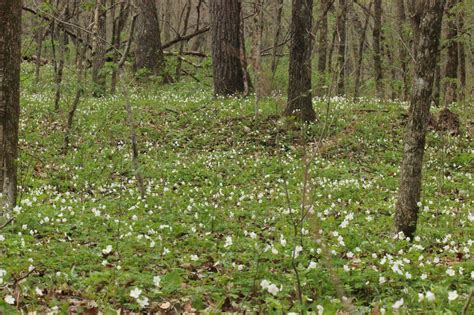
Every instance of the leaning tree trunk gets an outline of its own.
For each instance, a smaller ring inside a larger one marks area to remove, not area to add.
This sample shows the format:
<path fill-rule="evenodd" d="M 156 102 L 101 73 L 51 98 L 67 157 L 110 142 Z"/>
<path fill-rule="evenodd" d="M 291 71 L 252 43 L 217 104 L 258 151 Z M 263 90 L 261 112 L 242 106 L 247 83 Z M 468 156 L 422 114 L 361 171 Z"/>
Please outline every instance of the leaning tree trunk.
<path fill-rule="evenodd" d="M 346 0 L 339 0 L 340 12 L 336 24 L 336 28 L 338 41 L 338 58 L 337 56 L 338 64 L 338 69 L 337 92 L 338 95 L 345 95 L 345 86 L 346 52 L 346 27 L 347 5 Z"/>
<path fill-rule="evenodd" d="M 106 45 L 105 39 L 106 35 L 106 13 L 104 9 L 105 7 L 105 0 L 97 0 L 95 9 L 94 14 L 94 20 L 92 44 L 92 81 L 94 84 L 93 96 L 98 97 L 105 95 L 106 84 L 106 80 L 105 75 L 103 72 L 103 67 L 105 63 Z"/>
<path fill-rule="evenodd" d="M 382 46 L 381 42 L 382 32 L 382 0 L 374 0 L 374 16 L 373 39 L 373 47 L 374 69 L 376 90 L 376 94 L 379 99 L 384 99 L 383 71 L 382 73 Z"/>
<path fill-rule="evenodd" d="M 2 166 L 0 172 L 0 188 L 3 195 L 0 207 L 0 215 L 2 212 L 7 214 L 15 207 L 17 195 L 17 166 L 18 144 L 19 112 L 20 105 L 19 102 L 20 68 L 21 58 L 21 1 L 15 0 L 0 0 L 0 165 Z"/>
<path fill-rule="evenodd" d="M 210 0 L 212 51 L 214 90 L 215 95 L 229 95 L 241 93 L 245 92 L 243 67 L 241 57 L 242 45 L 240 33 L 241 21 L 241 0 L 234 0 L 230 1 L 222 0 Z"/>
<path fill-rule="evenodd" d="M 291 39 L 289 55 L 289 73 L 288 96 L 287 106 L 285 110 L 285 115 L 295 116 L 300 120 L 306 122 L 315 121 L 316 115 L 312 106 L 311 79 L 312 38 L 312 24 L 313 20 L 312 16 L 313 0 L 293 0 L 292 5 L 292 18 L 290 28 L 290 33 Z"/>
<path fill-rule="evenodd" d="M 398 197 L 396 208 L 395 224 L 398 231 L 411 238 L 416 229 L 421 191 L 422 173 L 422 166 L 427 125 L 430 109 L 431 98 L 436 60 L 439 53 L 438 46 L 439 46 L 444 0 L 419 0 L 414 17 L 414 25 L 417 36 L 414 85 L 411 97 L 409 112 L 404 143 L 404 148 Z"/>
<path fill-rule="evenodd" d="M 446 34 L 446 48 L 447 52 L 445 68 L 444 87 L 444 96 L 445 106 L 448 107 L 452 103 L 457 101 L 457 80 L 458 60 L 457 29 L 457 24 L 456 15 L 453 9 L 457 5 L 457 0 L 448 0 L 446 10 L 447 31 Z"/>

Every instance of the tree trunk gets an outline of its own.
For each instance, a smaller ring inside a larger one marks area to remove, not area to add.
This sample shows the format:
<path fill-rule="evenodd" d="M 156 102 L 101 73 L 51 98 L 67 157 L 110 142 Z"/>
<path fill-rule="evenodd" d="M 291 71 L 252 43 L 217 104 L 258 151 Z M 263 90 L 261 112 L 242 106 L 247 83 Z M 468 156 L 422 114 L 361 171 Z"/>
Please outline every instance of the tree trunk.
<path fill-rule="evenodd" d="M 318 53 L 318 63 L 317 67 L 318 71 L 318 79 L 316 92 L 318 96 L 323 96 L 325 93 L 325 89 L 323 88 L 326 84 L 326 68 L 327 62 L 328 40 L 328 15 L 329 7 L 332 6 L 332 0 L 322 0 L 320 8 L 321 14 L 319 21 L 319 30 Z"/>
<path fill-rule="evenodd" d="M 363 59 L 363 55 L 365 44 L 366 39 L 366 35 L 369 24 L 369 20 L 370 16 L 369 13 L 371 9 L 372 3 L 373 2 L 370 2 L 368 10 L 368 12 L 365 12 L 365 18 L 366 18 L 362 32 L 360 36 L 357 58 L 356 67 L 356 73 L 354 89 L 354 100 L 355 100 L 359 97 L 360 89 L 360 85 L 362 69 Z"/>
<path fill-rule="evenodd" d="M 176 76 L 176 80 L 179 81 L 180 80 L 182 64 L 182 58 L 181 58 L 183 54 L 186 42 L 187 41 L 182 41 L 180 44 L 179 48 L 179 52 L 177 60 L 176 73 L 175 71 Z M 186 13 L 185 14 L 183 28 L 181 34 L 181 36 L 185 36 L 187 32 L 191 10 L 191 0 L 187 0 L 187 2 L 185 6 Z"/>
<path fill-rule="evenodd" d="M 458 53 L 459 60 L 458 65 L 458 74 L 460 86 L 459 87 L 459 100 L 464 101 L 466 90 L 465 92 L 466 86 L 466 62 L 465 43 L 464 36 L 460 36 L 465 33 L 464 24 L 464 12 L 461 10 L 458 14 Z"/>
<path fill-rule="evenodd" d="M 2 205 L 0 205 L 0 213 L 8 214 L 16 206 L 17 190 L 17 169 L 19 116 L 20 106 L 19 99 L 21 51 L 21 1 L 15 0 L 0 0 L 0 165 L 2 169 L 0 171 L 0 187 L 2 194 Z"/>
<path fill-rule="evenodd" d="M 275 27 L 275 32 L 273 44 L 272 55 L 271 69 L 272 73 L 272 86 L 273 88 L 273 83 L 275 76 L 278 64 L 278 55 L 277 57 L 279 50 L 279 43 L 281 35 L 282 24 L 281 21 L 282 21 L 283 5 L 284 5 L 283 0 L 276 0 L 276 11 L 274 23 Z"/>
<path fill-rule="evenodd" d="M 105 75 L 103 72 L 103 67 L 105 63 L 106 44 L 104 41 L 106 37 L 106 16 L 104 8 L 105 6 L 104 0 L 97 0 L 95 9 L 94 14 L 94 20 L 92 44 L 92 52 L 91 56 L 92 60 L 92 81 L 94 85 L 93 96 L 98 97 L 105 95 L 106 83 Z"/>
<path fill-rule="evenodd" d="M 289 55 L 289 70 L 288 101 L 284 114 L 297 117 L 300 121 L 309 122 L 314 121 L 316 117 L 315 111 L 312 106 L 311 79 L 312 36 L 311 32 L 313 19 L 312 16 L 313 0 L 293 0 L 292 5 L 292 18 L 290 28 L 290 33 L 291 39 Z"/>
<path fill-rule="evenodd" d="M 453 9 L 456 5 L 458 1 L 456 0 L 448 0 L 446 7 L 447 32 L 446 33 L 446 48 L 447 52 L 445 68 L 444 87 L 444 105 L 447 107 L 452 103 L 457 101 L 457 84 L 458 56 L 457 33 L 457 24 L 456 15 Z"/>
<path fill-rule="evenodd" d="M 229 1 L 223 0 L 211 0 L 210 4 L 212 47 L 213 75 L 214 81 L 214 93 L 217 95 L 229 95 L 241 93 L 245 91 L 244 81 L 243 62 L 241 55 L 242 51 L 242 45 L 240 33 L 241 23 L 241 0 L 233 0 Z"/>
<path fill-rule="evenodd" d="M 396 210 L 395 223 L 397 230 L 412 238 L 416 230 L 422 181 L 422 167 L 427 126 L 430 109 L 432 89 L 437 56 L 439 52 L 439 46 L 444 0 L 419 0 L 420 4 L 414 14 L 414 33 L 417 34 L 415 68 L 414 86 L 411 97 L 409 113 L 404 141 L 404 149 L 401 167 L 400 183 Z"/>
<path fill-rule="evenodd" d="M 263 28 L 263 12 L 264 14 L 263 8 L 264 0 L 254 0 L 254 18 L 252 30 L 252 66 L 254 75 L 255 89 L 255 117 L 257 117 L 259 112 L 259 102 L 264 93 L 264 87 L 265 81 L 264 75 L 262 70 L 261 59 L 261 47 Z"/>
<path fill-rule="evenodd" d="M 382 32 L 382 0 L 374 0 L 374 16 L 373 39 L 373 50 L 374 66 L 374 70 L 376 90 L 376 94 L 379 99 L 384 99 L 384 86 L 383 82 L 382 61 L 382 46 L 381 42 Z"/>
<path fill-rule="evenodd" d="M 160 35 L 160 28 L 155 3 L 154 1 L 144 0 L 135 0 L 139 11 L 139 16 L 137 21 L 140 27 L 138 33 L 136 46 L 134 70 L 145 69 L 149 74 L 156 75 L 161 75 L 165 84 L 173 81 L 171 77 L 166 73 L 165 62 Z"/>
<path fill-rule="evenodd" d="M 36 58 L 35 71 L 35 75 L 34 84 L 38 86 L 40 79 L 40 74 L 42 54 L 43 42 L 45 32 L 44 28 L 41 24 L 43 23 L 39 22 L 35 26 L 35 32 L 34 36 L 36 43 Z"/>
<path fill-rule="evenodd" d="M 338 64 L 337 95 L 345 95 L 345 87 L 346 49 L 346 27 L 347 5 L 346 0 L 339 0 L 340 14 L 336 22 L 337 39 L 338 47 Z"/>
<path fill-rule="evenodd" d="M 114 94 L 116 93 L 118 70 L 116 66 L 119 59 L 119 55 L 118 51 L 121 46 L 121 34 L 124 28 L 128 13 L 128 5 L 121 1 L 119 8 L 118 16 L 115 19 L 115 6 L 112 7 L 112 17 L 113 21 L 112 32 L 112 43 L 114 48 L 113 57 L 113 62 L 114 66 L 112 71 L 111 86 L 111 93 Z M 110 0 L 113 2 L 116 0 Z"/>
<path fill-rule="evenodd" d="M 408 32 L 407 28 L 405 7 L 404 0 L 397 0 L 398 29 L 399 35 L 401 40 L 399 46 L 399 55 L 402 75 L 403 87 L 403 100 L 408 100 L 409 96 L 410 88 L 409 80 L 408 55 L 408 49 L 409 45 L 408 40 Z"/>

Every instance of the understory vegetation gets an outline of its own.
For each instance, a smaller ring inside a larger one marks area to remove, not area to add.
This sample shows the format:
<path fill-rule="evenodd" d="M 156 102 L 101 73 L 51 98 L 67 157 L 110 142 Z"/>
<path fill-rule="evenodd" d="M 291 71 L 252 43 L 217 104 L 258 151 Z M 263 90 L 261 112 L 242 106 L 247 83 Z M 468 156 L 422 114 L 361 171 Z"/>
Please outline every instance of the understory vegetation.
<path fill-rule="evenodd" d="M 456 136 L 430 129 L 426 144 L 423 195 L 416 237 L 412 242 L 394 232 L 393 219 L 402 150 L 402 140 L 407 103 L 363 99 L 358 102 L 343 98 L 313 99 L 318 121 L 304 127 L 280 116 L 286 97 L 277 95 L 260 100 L 260 114 L 255 119 L 254 98 L 214 98 L 212 90 L 205 82 L 183 82 L 172 85 L 134 84 L 129 90 L 137 131 L 139 166 L 136 170 L 132 163 L 129 128 L 122 95 L 99 98 L 83 97 L 76 114 L 67 155 L 61 154 L 67 111 L 75 93 L 74 80 L 65 82 L 62 110 L 53 111 L 54 84 L 34 85 L 31 81 L 33 67 L 24 66 L 22 76 L 19 177 L 20 197 L 13 223 L 0 230 L 0 313 L 15 314 L 17 309 L 82 313 L 101 310 L 108 314 L 116 311 L 177 313 L 202 311 L 215 312 L 312 312 L 329 315 L 348 308 L 361 313 L 460 314 L 471 292 L 474 275 L 472 255 L 474 229 L 472 104 L 453 104 L 450 109 L 460 115 L 461 133 Z M 146 199 L 141 199 L 135 178 L 137 170 L 145 179 Z"/>

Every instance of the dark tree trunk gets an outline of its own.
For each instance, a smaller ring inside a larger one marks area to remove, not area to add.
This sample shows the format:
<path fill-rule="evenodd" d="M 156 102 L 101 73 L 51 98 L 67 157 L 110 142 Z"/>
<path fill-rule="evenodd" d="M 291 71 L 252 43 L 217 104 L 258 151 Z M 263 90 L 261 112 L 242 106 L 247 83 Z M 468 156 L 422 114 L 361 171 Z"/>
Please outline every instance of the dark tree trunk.
<path fill-rule="evenodd" d="M 459 98 L 462 102 L 465 97 L 466 81 L 466 62 L 465 43 L 461 34 L 464 34 L 465 30 L 464 29 L 464 11 L 460 11 L 458 18 L 458 55 L 459 59 L 458 66 L 458 73 L 460 86 L 459 89 Z"/>
<path fill-rule="evenodd" d="M 155 2 L 147 0 L 138 0 L 136 1 L 139 11 L 139 16 L 137 21 L 139 25 L 139 29 L 138 33 L 136 46 L 134 70 L 145 69 L 149 74 L 158 75 L 162 75 L 164 82 L 168 82 L 172 81 L 170 76 L 166 74 L 165 67 L 165 63 L 160 36 L 160 29 Z"/>
<path fill-rule="evenodd" d="M 284 6 L 283 0 L 276 0 L 276 5 L 275 24 L 275 32 L 273 44 L 272 55 L 271 72 L 272 70 L 272 87 L 278 64 L 278 58 L 277 56 L 279 52 L 279 41 L 281 36 L 282 22 L 281 24 L 283 9 L 283 4 Z"/>
<path fill-rule="evenodd" d="M 346 27 L 347 5 L 346 0 L 339 0 L 340 13 L 336 22 L 336 26 L 338 49 L 338 64 L 337 95 L 345 95 L 345 87 L 346 49 Z"/>
<path fill-rule="evenodd" d="M 213 71 L 214 85 L 214 93 L 217 95 L 229 95 L 243 93 L 245 89 L 244 84 L 244 75 L 241 57 L 242 49 L 242 45 L 240 33 L 241 23 L 241 0 L 210 0 L 210 7 L 211 22 L 212 50 Z"/>
<path fill-rule="evenodd" d="M 379 99 L 383 99 L 385 95 L 384 94 L 383 74 L 382 69 L 382 45 L 381 41 L 382 35 L 382 0 L 374 0 L 374 16 L 373 39 L 373 48 L 374 70 L 376 90 L 376 94 Z"/>
<path fill-rule="evenodd" d="M 416 230 L 422 181 L 422 168 L 427 124 L 430 111 L 431 97 L 436 61 L 439 50 L 439 46 L 444 0 L 420 0 L 413 17 L 414 31 L 417 35 L 414 85 L 412 92 L 404 142 L 404 149 L 401 167 L 400 183 L 396 210 L 395 223 L 397 230 L 412 238 Z"/>
<path fill-rule="evenodd" d="M 184 50 L 186 42 L 187 41 L 182 41 L 179 46 L 179 52 L 177 60 L 177 64 L 175 73 L 176 75 L 176 80 L 178 81 L 180 80 L 182 65 L 182 57 Z M 182 28 L 181 36 L 185 36 L 187 32 L 191 10 L 191 0 L 187 0 L 187 2 L 185 6 L 185 11 L 186 11 L 184 19 L 183 30 Z"/>
<path fill-rule="evenodd" d="M 103 67 L 105 62 L 106 44 L 104 41 L 106 37 L 106 15 L 104 9 L 105 5 L 104 0 L 97 0 L 95 9 L 94 14 L 94 21 L 92 45 L 92 81 L 94 85 L 93 95 L 97 97 L 103 96 L 105 94 L 106 82 L 105 74 L 103 72 Z"/>
<path fill-rule="evenodd" d="M 0 164 L 1 168 L 0 173 L 0 188 L 3 196 L 0 207 L 0 215 L 2 212 L 8 214 L 15 207 L 17 195 L 17 167 L 18 145 L 19 112 L 20 108 L 19 99 L 21 51 L 21 1 L 15 0 L 0 0 Z"/>
<path fill-rule="evenodd" d="M 315 111 L 312 106 L 311 79 L 312 36 L 311 32 L 312 28 L 312 16 L 313 0 L 293 0 L 292 5 L 292 18 L 290 28 L 290 33 L 291 39 L 289 55 L 289 73 L 288 100 L 285 114 L 297 117 L 300 120 L 306 122 L 314 121 L 316 117 Z"/>
<path fill-rule="evenodd" d="M 317 67 L 318 71 L 318 80 L 316 92 L 318 96 L 322 96 L 326 93 L 323 87 L 326 85 L 326 68 L 327 62 L 328 40 L 328 15 L 329 7 L 332 6 L 332 0 L 322 0 L 320 10 L 321 10 L 321 14 L 319 22 L 319 30 L 318 53 L 318 63 Z"/>
<path fill-rule="evenodd" d="M 446 24 L 447 28 L 446 37 L 446 48 L 447 52 L 445 68 L 444 79 L 444 94 L 445 106 L 448 107 L 452 103 L 457 101 L 457 84 L 458 56 L 457 33 L 457 24 L 456 15 L 453 9 L 456 5 L 458 1 L 456 0 L 448 0 L 446 7 Z"/>
<path fill-rule="evenodd" d="M 403 87 L 403 100 L 408 100 L 409 96 L 410 88 L 409 80 L 408 55 L 408 49 L 409 45 L 408 40 L 408 33 L 407 28 L 405 7 L 404 0 L 397 0 L 398 31 L 401 41 L 399 45 L 399 55 L 402 75 Z"/>
<path fill-rule="evenodd" d="M 111 93 L 115 94 L 117 85 L 118 71 L 116 66 L 119 60 L 119 55 L 118 51 L 121 45 L 121 34 L 124 28 L 128 13 L 128 6 L 123 2 L 121 2 L 119 8 L 118 16 L 115 19 L 115 6 L 112 7 L 113 26 L 112 27 L 112 43 L 114 48 L 113 55 L 113 61 L 114 67 L 112 71 L 111 84 Z M 113 2 L 116 0 L 110 0 Z"/>
<path fill-rule="evenodd" d="M 369 20 L 370 16 L 369 13 L 371 9 L 372 3 L 371 1 L 367 12 L 365 12 L 365 20 L 366 18 L 364 25 L 360 38 L 359 42 L 357 58 L 356 67 L 356 75 L 354 89 L 354 99 L 357 99 L 359 97 L 360 87 L 361 76 L 362 70 L 363 58 L 364 46 L 365 48 L 366 35 L 369 24 Z"/>

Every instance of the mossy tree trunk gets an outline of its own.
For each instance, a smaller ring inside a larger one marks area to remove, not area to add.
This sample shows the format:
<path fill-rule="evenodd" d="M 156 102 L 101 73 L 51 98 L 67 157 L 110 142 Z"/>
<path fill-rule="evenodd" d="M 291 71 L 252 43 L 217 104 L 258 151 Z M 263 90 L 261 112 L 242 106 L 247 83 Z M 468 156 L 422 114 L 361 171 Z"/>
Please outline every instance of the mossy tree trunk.
<path fill-rule="evenodd" d="M 409 113 L 404 141 L 404 149 L 401 167 L 401 174 L 398 197 L 396 208 L 395 224 L 398 231 L 404 233 L 407 237 L 412 237 L 416 230 L 421 192 L 422 178 L 422 167 L 427 126 L 430 110 L 431 96 L 434 78 L 434 71 L 439 50 L 439 46 L 444 0 L 420 0 L 416 8 L 413 26 L 415 27 L 414 32 L 417 36 L 416 48 L 414 85 L 411 97 Z"/>
<path fill-rule="evenodd" d="M 306 122 L 314 121 L 316 117 L 315 111 L 312 106 L 311 79 L 312 41 L 312 34 L 311 34 L 313 18 L 312 19 L 313 0 L 293 0 L 292 5 L 292 18 L 290 28 L 290 32 L 291 40 L 290 44 L 288 97 L 287 106 L 284 113 L 289 116 L 295 116 L 300 120 Z"/>

